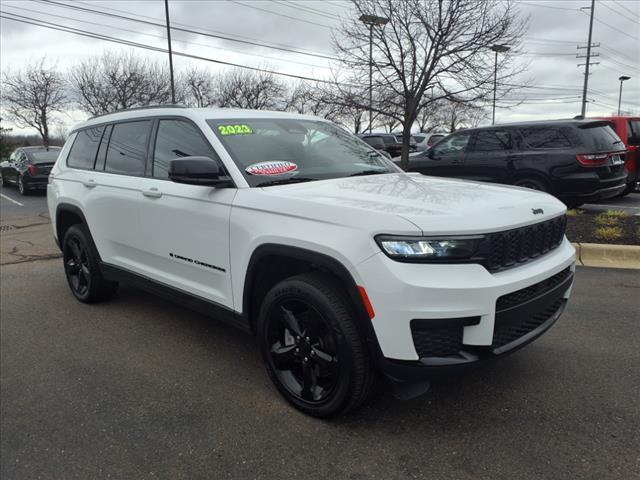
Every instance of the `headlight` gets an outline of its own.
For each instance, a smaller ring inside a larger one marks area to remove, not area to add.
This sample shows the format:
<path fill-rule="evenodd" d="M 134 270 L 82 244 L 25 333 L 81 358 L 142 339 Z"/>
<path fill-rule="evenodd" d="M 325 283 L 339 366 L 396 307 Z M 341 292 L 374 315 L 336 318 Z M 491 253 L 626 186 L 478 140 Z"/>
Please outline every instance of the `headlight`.
<path fill-rule="evenodd" d="M 471 259 L 477 251 L 479 244 L 483 240 L 484 236 L 448 237 L 399 237 L 393 236 L 381 235 L 376 237 L 376 241 L 383 251 L 391 258 L 402 261 L 441 261 Z"/>

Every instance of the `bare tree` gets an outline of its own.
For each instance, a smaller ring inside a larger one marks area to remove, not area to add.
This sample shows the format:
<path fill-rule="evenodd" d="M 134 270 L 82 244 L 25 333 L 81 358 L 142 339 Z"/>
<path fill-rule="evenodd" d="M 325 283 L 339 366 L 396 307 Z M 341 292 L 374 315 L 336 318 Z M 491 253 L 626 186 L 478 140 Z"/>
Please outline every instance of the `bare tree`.
<path fill-rule="evenodd" d="M 18 126 L 22 128 L 30 127 L 36 129 L 41 137 L 43 145 L 50 146 L 50 126 L 52 122 L 52 113 L 61 112 L 67 104 L 66 84 L 64 79 L 55 68 L 46 67 L 44 58 L 16 73 L 7 73 L 3 75 L 2 101 L 6 106 L 7 116 Z"/>
<path fill-rule="evenodd" d="M 435 114 L 436 121 L 436 125 L 445 129 L 451 133 L 461 128 L 469 128 L 478 126 L 484 121 L 488 119 L 488 113 L 486 109 L 479 105 L 467 102 L 455 102 L 444 100 L 440 105 Z"/>
<path fill-rule="evenodd" d="M 373 84 L 381 99 L 395 99 L 397 111 L 388 111 L 388 105 L 374 104 L 375 111 L 394 116 L 403 125 L 402 167 L 407 166 L 411 129 L 421 108 L 425 106 L 425 93 L 429 90 L 440 92 L 430 97 L 430 103 L 442 98 L 460 102 L 465 101 L 474 102 L 486 97 L 493 87 L 494 69 L 494 56 L 490 46 L 499 44 L 517 45 L 525 30 L 527 20 L 519 21 L 510 0 L 479 0 L 471 2 L 467 0 L 352 0 L 359 15 L 351 16 L 343 22 L 340 33 L 334 39 L 334 46 L 349 74 L 337 85 L 348 85 L 361 93 L 356 99 L 361 108 L 368 108 L 368 71 L 370 63 L 369 42 L 371 33 L 373 49 Z M 498 82 L 503 83 L 520 71 L 514 67 L 511 55 L 507 53 L 500 56 Z M 357 19 L 361 15 L 375 15 L 387 18 L 388 22 L 384 27 L 376 26 L 370 27 Z"/>
<path fill-rule="evenodd" d="M 219 106 L 250 109 L 271 110 L 282 110 L 286 106 L 287 86 L 274 75 L 270 73 L 237 69 L 233 69 L 219 75 L 217 79 L 217 102 Z"/>
<path fill-rule="evenodd" d="M 80 109 L 93 115 L 103 114 L 117 110 L 146 105 L 168 103 L 171 97 L 168 70 L 162 65 L 131 53 L 104 52 L 100 57 L 93 58 L 83 62 L 70 71 L 70 82 Z"/>
<path fill-rule="evenodd" d="M 197 107 L 209 107 L 217 105 L 216 90 L 216 78 L 207 69 L 191 68 L 181 74 L 178 78 L 178 88 L 181 92 L 185 103 Z"/>

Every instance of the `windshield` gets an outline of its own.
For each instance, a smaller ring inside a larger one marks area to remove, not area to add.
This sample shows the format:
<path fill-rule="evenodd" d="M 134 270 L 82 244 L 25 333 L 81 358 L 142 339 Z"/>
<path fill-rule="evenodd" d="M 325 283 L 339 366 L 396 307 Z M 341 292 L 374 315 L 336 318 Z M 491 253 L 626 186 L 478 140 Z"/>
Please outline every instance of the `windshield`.
<path fill-rule="evenodd" d="M 207 120 L 209 124 L 243 174 L 251 187 L 362 175 L 396 172 L 400 171 L 387 158 L 356 137 L 328 122 L 309 120 L 259 118 L 261 119 Z"/>
<path fill-rule="evenodd" d="M 61 149 L 52 149 L 46 150 L 41 150 L 28 151 L 28 155 L 34 164 L 43 163 L 54 163 L 56 160 Z"/>

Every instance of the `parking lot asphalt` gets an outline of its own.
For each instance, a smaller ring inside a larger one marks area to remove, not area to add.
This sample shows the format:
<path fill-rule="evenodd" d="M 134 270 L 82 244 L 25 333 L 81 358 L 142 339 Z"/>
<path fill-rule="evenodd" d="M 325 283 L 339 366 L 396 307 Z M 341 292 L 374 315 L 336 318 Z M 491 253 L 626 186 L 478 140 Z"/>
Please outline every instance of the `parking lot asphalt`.
<path fill-rule="evenodd" d="M 0 270 L 0 477 L 4 479 L 109 479 L 278 479 L 282 478 L 321 479 L 628 479 L 640 477 L 640 317 L 640 279 L 636 271 L 579 268 L 572 300 L 564 316 L 547 334 L 518 353 L 464 375 L 435 382 L 428 394 L 410 401 L 397 401 L 384 389 L 368 405 L 347 417 L 325 422 L 307 417 L 289 407 L 269 383 L 253 338 L 220 323 L 125 285 L 110 303 L 84 306 L 73 298 L 66 285 L 60 258 L 2 266 Z"/>

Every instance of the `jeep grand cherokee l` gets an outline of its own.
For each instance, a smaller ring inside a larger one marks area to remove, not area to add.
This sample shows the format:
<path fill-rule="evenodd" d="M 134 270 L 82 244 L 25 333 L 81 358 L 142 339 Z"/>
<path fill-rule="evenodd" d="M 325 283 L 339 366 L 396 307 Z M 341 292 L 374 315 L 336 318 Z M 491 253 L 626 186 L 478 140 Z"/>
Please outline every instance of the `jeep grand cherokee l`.
<path fill-rule="evenodd" d="M 48 203 L 55 238 L 63 252 L 63 266 L 72 293 L 80 302 L 98 302 L 114 295 L 120 281 L 132 282 L 256 334 L 269 376 L 285 399 L 307 414 L 325 417 L 345 412 L 366 400 L 378 373 L 404 397 L 423 391 L 434 374 L 465 368 L 487 359 L 505 355 L 538 337 L 558 319 L 569 297 L 574 273 L 575 251 L 565 237 L 565 206 L 550 195 L 525 189 L 407 174 L 367 144 L 324 119 L 287 113 L 217 109 L 152 108 L 119 112 L 91 119 L 74 128 L 49 178 Z"/>
<path fill-rule="evenodd" d="M 625 190 L 626 176 L 624 165 L 625 145 L 615 133 L 608 122 L 599 120 L 558 120 L 498 125 L 455 132 L 439 142 L 426 152 L 410 156 L 408 171 L 432 175 L 516 185 L 553 194 L 571 207 L 617 196 Z"/>

